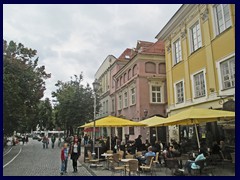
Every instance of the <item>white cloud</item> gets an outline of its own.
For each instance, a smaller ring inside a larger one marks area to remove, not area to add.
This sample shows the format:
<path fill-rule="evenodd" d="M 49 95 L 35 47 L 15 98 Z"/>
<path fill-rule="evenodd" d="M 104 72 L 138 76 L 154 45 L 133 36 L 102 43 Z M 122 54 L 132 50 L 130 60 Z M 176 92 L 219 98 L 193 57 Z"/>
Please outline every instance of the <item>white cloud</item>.
<path fill-rule="evenodd" d="M 12 40 L 16 42 L 22 42 L 25 46 L 38 50 L 39 64 L 46 66 L 46 71 L 52 74 L 52 78 L 46 81 L 47 89 L 45 93 L 45 97 L 51 97 L 51 92 L 55 90 L 55 84 L 58 80 L 67 81 L 75 74 L 79 74 L 83 71 L 84 77 L 84 83 L 92 83 L 94 79 L 94 74 L 104 59 L 110 54 L 117 57 L 127 48 L 135 47 L 137 40 L 156 41 L 154 38 L 162 28 L 178 9 L 181 5 L 163 4 L 108 4 L 110 5 L 102 4 L 94 5 L 88 4 L 70 5 L 23 5 L 3 4 L 3 38 L 8 41 Z"/>

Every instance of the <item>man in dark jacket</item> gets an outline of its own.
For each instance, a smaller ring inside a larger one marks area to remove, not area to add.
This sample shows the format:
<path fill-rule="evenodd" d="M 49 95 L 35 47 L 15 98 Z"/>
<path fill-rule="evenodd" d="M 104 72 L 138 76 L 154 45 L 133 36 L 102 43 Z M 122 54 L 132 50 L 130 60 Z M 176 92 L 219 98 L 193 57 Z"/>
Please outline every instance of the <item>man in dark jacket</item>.
<path fill-rule="evenodd" d="M 139 135 L 137 139 L 135 139 L 135 146 L 137 149 L 137 151 L 141 151 L 142 149 L 141 150 L 142 146 L 142 142 L 141 137 L 143 136 Z"/>

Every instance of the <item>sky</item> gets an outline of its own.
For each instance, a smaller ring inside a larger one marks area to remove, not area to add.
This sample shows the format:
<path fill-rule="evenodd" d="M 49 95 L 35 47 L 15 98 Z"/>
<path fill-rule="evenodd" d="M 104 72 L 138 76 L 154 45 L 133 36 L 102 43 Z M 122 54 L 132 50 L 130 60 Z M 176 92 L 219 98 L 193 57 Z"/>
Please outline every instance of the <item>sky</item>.
<path fill-rule="evenodd" d="M 83 83 L 85 86 L 88 82 L 91 86 L 94 79 L 94 75 L 102 63 L 108 55 L 113 55 L 118 58 L 126 48 L 132 48 L 136 46 L 138 40 L 156 42 L 155 37 L 164 26 L 181 6 L 180 4 L 96 4 L 64 4 L 60 5 L 42 4 L 3 4 L 3 39 L 8 41 L 12 40 L 17 43 L 22 43 L 26 47 L 37 50 L 37 57 L 39 57 L 39 65 L 45 65 L 47 73 L 51 73 L 51 78 L 46 81 L 46 89 L 44 97 L 52 99 L 51 92 L 56 90 L 55 84 L 59 80 L 66 82 L 69 81 L 71 76 L 78 75 L 82 72 L 84 78 Z"/>

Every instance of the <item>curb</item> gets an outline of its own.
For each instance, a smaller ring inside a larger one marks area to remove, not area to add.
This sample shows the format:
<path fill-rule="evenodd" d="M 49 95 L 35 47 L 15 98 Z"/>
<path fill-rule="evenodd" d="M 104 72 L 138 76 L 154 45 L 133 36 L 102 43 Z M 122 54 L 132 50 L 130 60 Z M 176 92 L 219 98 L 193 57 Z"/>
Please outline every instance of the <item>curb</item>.
<path fill-rule="evenodd" d="M 88 170 L 92 176 L 97 176 L 93 171 L 93 170 L 86 165 L 84 164 L 81 165 Z"/>

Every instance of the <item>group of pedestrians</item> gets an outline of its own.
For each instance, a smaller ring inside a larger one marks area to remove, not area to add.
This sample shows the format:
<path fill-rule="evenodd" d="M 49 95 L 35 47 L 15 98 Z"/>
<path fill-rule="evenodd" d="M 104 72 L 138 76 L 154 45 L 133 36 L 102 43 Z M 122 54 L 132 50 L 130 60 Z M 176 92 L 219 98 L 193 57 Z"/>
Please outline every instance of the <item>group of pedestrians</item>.
<path fill-rule="evenodd" d="M 72 162 L 73 169 L 73 173 L 76 173 L 78 171 L 77 168 L 77 163 L 79 158 L 81 154 L 81 140 L 80 142 L 77 136 L 74 136 L 73 141 L 72 141 L 68 143 L 64 143 L 64 144 L 61 150 L 61 173 L 59 174 L 64 175 L 62 174 L 67 173 L 67 169 L 68 159 L 71 158 Z"/>

